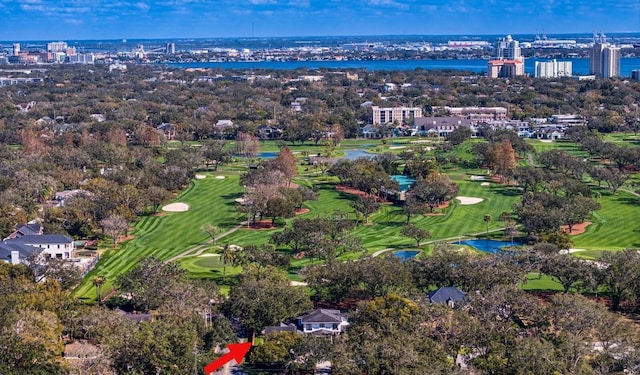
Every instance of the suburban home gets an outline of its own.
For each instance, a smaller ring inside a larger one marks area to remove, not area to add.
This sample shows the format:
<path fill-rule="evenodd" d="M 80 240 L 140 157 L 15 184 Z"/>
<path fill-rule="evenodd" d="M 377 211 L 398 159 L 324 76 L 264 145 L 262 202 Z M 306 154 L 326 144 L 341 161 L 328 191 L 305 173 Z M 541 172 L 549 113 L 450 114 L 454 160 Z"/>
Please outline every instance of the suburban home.
<path fill-rule="evenodd" d="M 445 303 L 453 308 L 459 303 L 466 299 L 466 293 L 465 293 L 454 287 L 441 287 L 434 291 L 428 293 L 429 303 Z"/>
<path fill-rule="evenodd" d="M 265 328 L 263 332 L 264 335 L 269 335 L 270 333 L 277 332 L 299 332 L 296 326 L 297 325 L 291 324 L 281 323 L 277 325 L 265 327 Z"/>
<path fill-rule="evenodd" d="M 258 131 L 258 135 L 260 139 L 277 139 L 281 138 L 283 134 L 283 130 L 277 127 L 269 125 L 263 124 L 264 125 L 259 125 L 257 129 Z"/>
<path fill-rule="evenodd" d="M 378 127 L 372 124 L 368 124 L 363 126 L 361 130 L 362 132 L 362 136 L 365 138 L 378 138 L 381 136 Z"/>
<path fill-rule="evenodd" d="M 65 235 L 57 234 L 42 234 L 40 235 L 25 235 L 12 239 L 8 239 L 3 242 L 6 244 L 22 244 L 42 249 L 42 253 L 48 255 L 52 258 L 67 259 L 75 258 L 75 244 L 72 238 Z"/>
<path fill-rule="evenodd" d="M 6 262 L 14 265 L 21 264 L 28 264 L 28 258 L 33 255 L 37 255 L 41 254 L 43 250 L 40 248 L 35 247 L 18 242 L 6 241 L 2 241 L 0 244 L 0 262 Z"/>
<path fill-rule="evenodd" d="M 339 310 L 327 309 L 317 309 L 297 318 L 297 326 L 299 330 L 306 334 L 327 334 L 329 335 L 343 333 L 349 325 L 346 314 L 341 313 Z"/>
<path fill-rule="evenodd" d="M 27 235 L 43 235 L 43 227 L 39 223 L 31 222 L 26 224 L 20 225 L 17 226 L 15 231 L 8 236 L 5 240 L 10 239 L 16 238 Z"/>
<path fill-rule="evenodd" d="M 449 116 L 447 117 L 418 117 L 414 119 L 414 127 L 411 135 L 430 136 L 446 137 L 447 136 L 456 129 L 460 127 L 464 127 L 469 128 L 472 132 L 472 134 L 476 134 L 477 130 L 472 120 L 456 117 Z"/>

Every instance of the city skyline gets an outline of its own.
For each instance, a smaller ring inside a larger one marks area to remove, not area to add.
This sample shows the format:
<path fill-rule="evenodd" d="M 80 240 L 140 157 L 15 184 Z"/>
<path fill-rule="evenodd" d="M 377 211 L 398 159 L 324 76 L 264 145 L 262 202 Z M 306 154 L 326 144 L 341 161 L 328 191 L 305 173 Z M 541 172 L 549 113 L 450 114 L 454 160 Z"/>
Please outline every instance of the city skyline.
<path fill-rule="evenodd" d="M 530 2 L 498 0 L 479 1 L 363 0 L 355 1 L 343 0 L 222 0 L 218 1 L 196 0 L 126 1 L 76 0 L 62 4 L 53 0 L 0 0 L 0 14 L 6 22 L 0 30 L 0 40 L 109 39 L 163 38 L 258 37 L 326 36 L 347 35 L 451 35 L 542 34 L 586 33 L 600 30 L 615 33 L 640 31 L 640 0 L 598 1 L 583 1 L 546 0 L 534 5 Z"/>

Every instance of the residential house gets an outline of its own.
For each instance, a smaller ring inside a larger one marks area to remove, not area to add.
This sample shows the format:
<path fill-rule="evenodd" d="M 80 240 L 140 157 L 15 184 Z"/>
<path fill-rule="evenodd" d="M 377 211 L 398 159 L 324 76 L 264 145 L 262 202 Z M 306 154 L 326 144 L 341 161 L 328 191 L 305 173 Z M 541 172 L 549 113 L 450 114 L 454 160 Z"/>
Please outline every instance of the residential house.
<path fill-rule="evenodd" d="M 258 135 L 259 139 L 277 139 L 281 138 L 283 134 L 283 130 L 277 127 L 263 124 L 264 125 L 259 125 L 257 129 L 258 131 Z"/>
<path fill-rule="evenodd" d="M 162 123 L 157 126 L 156 125 L 156 130 L 160 132 L 164 135 L 167 140 L 171 140 L 175 137 L 176 133 L 176 130 L 174 126 L 168 123 Z"/>
<path fill-rule="evenodd" d="M 28 258 L 33 255 L 37 255 L 41 254 L 43 250 L 40 248 L 35 247 L 18 242 L 2 241 L 0 244 L 0 262 L 5 262 L 16 265 L 19 264 L 28 264 Z"/>
<path fill-rule="evenodd" d="M 4 243 L 13 244 L 22 244 L 42 249 L 42 253 L 47 255 L 52 258 L 67 259 L 75 258 L 75 244 L 72 238 L 65 235 L 57 234 L 42 234 L 40 235 L 24 235 L 16 238 L 4 240 Z"/>
<path fill-rule="evenodd" d="M 223 138 L 227 137 L 232 136 L 235 130 L 235 125 L 232 120 L 226 119 L 221 119 L 223 120 L 218 120 L 216 124 L 214 124 L 214 133 Z"/>
<path fill-rule="evenodd" d="M 467 119 L 448 116 L 450 117 L 419 117 L 414 119 L 414 124 L 411 135 L 430 136 L 428 135 L 434 136 L 445 137 L 447 136 L 456 129 L 460 127 L 465 127 L 470 129 L 474 135 L 477 131 L 477 129 L 472 121 Z"/>
<path fill-rule="evenodd" d="M 297 326 L 299 330 L 306 334 L 330 334 L 328 335 L 338 334 L 344 332 L 349 325 L 346 314 L 341 313 L 339 310 L 327 309 L 317 309 L 297 318 Z"/>
<path fill-rule="evenodd" d="M 41 224 L 34 222 L 29 222 L 29 223 L 16 226 L 16 230 L 7 237 L 4 240 L 16 238 L 27 235 L 43 235 L 43 227 Z"/>
<path fill-rule="evenodd" d="M 277 325 L 265 327 L 264 332 L 263 330 L 264 335 L 269 335 L 270 333 L 277 332 L 299 332 L 296 326 L 297 325 L 291 324 L 281 323 Z"/>
<path fill-rule="evenodd" d="M 445 303 L 453 308 L 457 304 L 461 303 L 467 298 L 465 293 L 454 287 L 441 287 L 434 291 L 428 293 L 429 303 Z"/>

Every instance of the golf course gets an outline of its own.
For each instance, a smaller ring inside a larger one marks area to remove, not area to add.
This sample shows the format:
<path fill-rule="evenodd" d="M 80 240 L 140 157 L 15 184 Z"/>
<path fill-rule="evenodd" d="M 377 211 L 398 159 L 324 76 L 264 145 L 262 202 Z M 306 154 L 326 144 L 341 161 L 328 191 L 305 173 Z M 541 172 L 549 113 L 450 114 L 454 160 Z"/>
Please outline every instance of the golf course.
<path fill-rule="evenodd" d="M 107 277 L 102 291 L 111 291 L 117 276 L 133 267 L 141 258 L 153 256 L 165 261 L 176 261 L 187 270 L 189 277 L 213 279 L 226 291 L 242 268 L 226 265 L 223 276 L 224 263 L 219 255 L 223 244 L 241 246 L 269 243 L 270 235 L 283 228 L 255 229 L 246 227 L 246 214 L 239 212 L 237 200 L 245 193 L 239 179 L 247 163 L 237 160 L 214 171 L 198 171 L 198 176 L 169 203 L 180 205 L 153 215 L 139 217 L 130 230 L 131 237 L 114 248 L 106 246 L 97 265 L 85 278 L 75 292 L 78 297 L 88 302 L 95 300 L 96 292 L 92 279 L 96 276 Z M 513 211 L 513 205 L 520 200 L 521 190 L 512 185 L 496 183 L 487 175 L 487 170 L 466 168 L 461 165 L 451 164 L 442 169 L 459 188 L 458 196 L 475 198 L 470 205 L 459 199 L 449 200 L 447 208 L 437 208 L 434 213 L 412 216 L 410 222 L 418 227 L 427 229 L 432 237 L 422 243 L 421 249 L 428 251 L 435 241 L 453 242 L 461 239 L 479 237 L 506 240 L 500 219 L 501 213 Z M 597 258 L 603 251 L 613 251 L 640 246 L 640 226 L 636 220 L 640 198 L 630 185 L 635 182 L 631 179 L 616 194 L 591 186 L 599 193 L 597 201 L 602 207 L 593 214 L 584 233 L 570 236 L 574 247 L 580 249 L 575 255 L 589 259 Z M 298 159 L 299 175 L 293 182 L 315 187 L 318 193 L 318 200 L 305 202 L 305 217 L 323 216 L 338 211 L 348 212 L 351 219 L 356 220 L 356 214 L 349 204 L 357 196 L 336 190 L 337 180 L 317 170 L 312 170 L 303 165 L 303 156 L 320 152 L 320 147 L 313 145 L 300 145 L 290 147 Z M 400 234 L 407 218 L 399 204 L 383 204 L 379 210 L 370 216 L 368 226 L 361 219 L 353 233 L 361 240 L 369 255 L 385 249 L 402 249 L 415 248 L 415 240 Z M 368 139 L 347 141 L 334 151 L 336 155 L 344 155 L 345 150 L 356 149 L 371 152 L 398 152 L 403 146 Z M 531 141 L 537 151 L 559 147 L 577 156 L 584 156 L 582 151 L 570 143 L 543 143 Z M 291 280 L 300 281 L 299 269 L 310 263 L 319 261 L 303 257 L 292 261 L 289 272 Z M 206 223 L 218 227 L 215 244 L 202 228 Z M 261 145 L 261 151 L 278 151 L 276 144 L 268 141 Z M 338 258 L 343 260 L 361 257 L 364 253 L 347 253 Z M 466 146 L 460 145 L 460 153 L 464 155 Z M 290 252 L 290 248 L 282 247 L 278 251 Z"/>

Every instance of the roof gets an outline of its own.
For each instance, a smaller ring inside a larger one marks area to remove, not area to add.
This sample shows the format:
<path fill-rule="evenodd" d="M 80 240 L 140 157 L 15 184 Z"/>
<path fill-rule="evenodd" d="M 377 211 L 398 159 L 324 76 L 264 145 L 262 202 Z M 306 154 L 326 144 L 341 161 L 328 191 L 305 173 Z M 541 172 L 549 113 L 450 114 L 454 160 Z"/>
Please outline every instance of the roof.
<path fill-rule="evenodd" d="M 265 327 L 264 332 L 265 335 L 269 335 L 270 333 L 277 332 L 298 332 L 297 327 L 293 324 L 289 324 L 279 323 L 278 325 Z"/>
<path fill-rule="evenodd" d="M 43 226 L 37 223 L 28 223 L 17 227 L 16 232 L 19 236 L 30 235 L 41 235 L 43 231 Z"/>
<path fill-rule="evenodd" d="M 339 310 L 327 309 L 317 309 L 297 318 L 303 323 L 342 323 L 344 314 L 341 314 Z"/>
<path fill-rule="evenodd" d="M 474 124 L 471 120 L 453 116 L 448 116 L 446 117 L 419 117 L 414 119 L 414 126 L 419 128 L 424 126 L 425 130 L 445 126 L 459 126 L 470 127 Z"/>
<path fill-rule="evenodd" d="M 41 235 L 26 235 L 22 236 L 12 239 L 7 240 L 4 242 L 14 242 L 26 244 L 64 244 L 73 242 L 72 238 L 68 236 L 60 234 L 43 234 Z"/>
<path fill-rule="evenodd" d="M 30 255 L 34 253 L 41 253 L 43 250 L 40 248 L 35 247 L 18 242 L 10 241 L 2 241 L 0 244 L 0 260 L 11 261 L 11 255 L 13 251 L 18 251 L 20 259 L 24 260 Z"/>
<path fill-rule="evenodd" d="M 438 289 L 429 293 L 428 295 L 430 303 L 446 303 L 449 301 L 457 302 L 462 301 L 466 298 L 466 294 L 458 289 L 454 287 L 442 287 Z"/>

